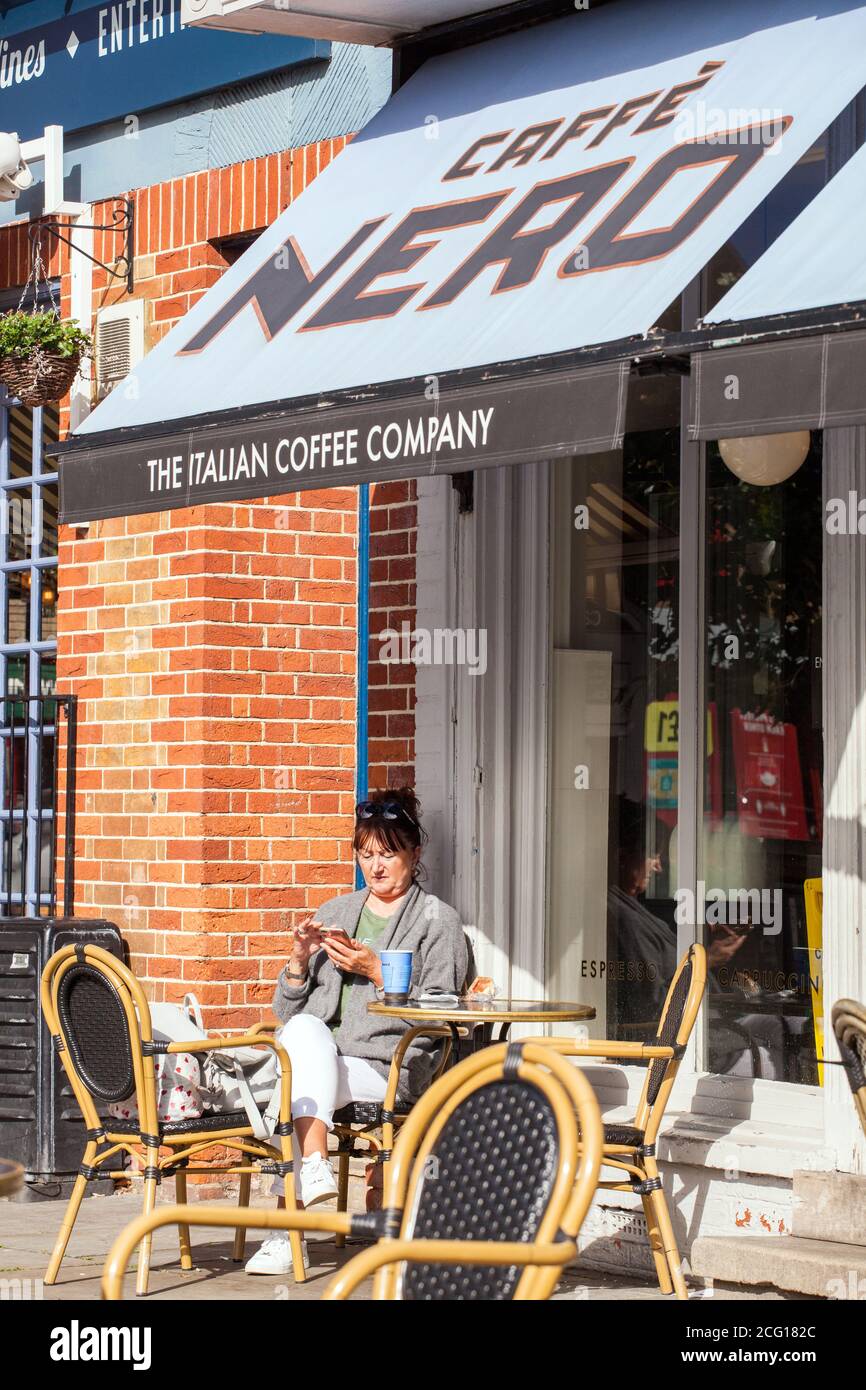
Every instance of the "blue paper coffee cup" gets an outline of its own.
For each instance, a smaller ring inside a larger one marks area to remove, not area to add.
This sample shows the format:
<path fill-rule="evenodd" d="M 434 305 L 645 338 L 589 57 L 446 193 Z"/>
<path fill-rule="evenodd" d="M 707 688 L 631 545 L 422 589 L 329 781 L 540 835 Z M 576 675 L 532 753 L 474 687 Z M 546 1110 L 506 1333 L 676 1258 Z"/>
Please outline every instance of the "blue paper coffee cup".
<path fill-rule="evenodd" d="M 386 1003 L 403 1003 L 408 997 L 411 981 L 413 956 L 413 951 L 386 951 L 381 952 L 383 987 Z"/>

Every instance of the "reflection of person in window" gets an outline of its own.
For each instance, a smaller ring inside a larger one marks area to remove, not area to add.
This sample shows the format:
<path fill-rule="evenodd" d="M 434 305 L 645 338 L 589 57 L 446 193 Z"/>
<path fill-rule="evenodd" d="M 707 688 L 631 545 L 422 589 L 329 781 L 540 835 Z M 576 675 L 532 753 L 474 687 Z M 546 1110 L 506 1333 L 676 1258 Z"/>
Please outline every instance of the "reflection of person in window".
<path fill-rule="evenodd" d="M 785 1080 L 785 1028 L 781 1018 L 749 1008 L 750 991 L 746 987 L 746 975 L 725 968 L 747 942 L 747 932 L 718 924 L 707 928 L 708 985 L 710 1070 L 720 1074 Z"/>
<path fill-rule="evenodd" d="M 643 901 L 651 875 L 661 870 L 660 857 L 647 855 L 645 843 L 645 823 L 643 807 L 621 796 L 618 800 L 614 843 L 609 861 L 614 869 L 614 881 L 609 885 L 607 901 L 608 939 L 608 976 L 607 989 L 608 1029 L 612 1036 L 632 1040 L 645 1040 L 654 1036 L 669 985 L 677 967 L 675 929 L 650 911 Z"/>

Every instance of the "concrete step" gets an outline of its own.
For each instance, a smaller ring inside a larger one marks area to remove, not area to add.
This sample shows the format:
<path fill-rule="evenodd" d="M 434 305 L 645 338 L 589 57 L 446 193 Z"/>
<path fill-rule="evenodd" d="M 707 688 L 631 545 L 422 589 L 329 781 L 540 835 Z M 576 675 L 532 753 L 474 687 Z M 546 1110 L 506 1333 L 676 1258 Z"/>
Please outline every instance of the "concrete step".
<path fill-rule="evenodd" d="M 866 1247 L 866 1176 L 841 1173 L 831 1173 L 812 1171 L 795 1171 L 793 1177 L 794 1207 L 792 1225 L 793 1236 Z"/>
<path fill-rule="evenodd" d="M 692 1244 L 689 1260 L 692 1275 L 698 1278 L 741 1286 L 767 1286 L 786 1292 L 814 1298 L 866 1300 L 866 1247 L 843 1242 L 793 1236 L 741 1237 L 706 1237 L 698 1237 Z"/>

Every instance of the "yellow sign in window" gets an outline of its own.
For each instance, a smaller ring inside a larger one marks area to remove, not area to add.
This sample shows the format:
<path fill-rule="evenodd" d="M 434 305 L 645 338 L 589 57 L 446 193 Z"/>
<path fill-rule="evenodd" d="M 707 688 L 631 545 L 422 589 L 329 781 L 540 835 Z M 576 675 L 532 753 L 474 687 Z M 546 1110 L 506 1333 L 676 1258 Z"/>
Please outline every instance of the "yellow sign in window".
<path fill-rule="evenodd" d="M 678 752 L 679 736 L 679 717 L 678 700 L 652 702 L 647 706 L 645 718 L 645 735 L 644 744 L 647 753 Z M 708 710 L 706 733 L 706 757 L 713 756 L 713 739 L 712 722 Z"/>

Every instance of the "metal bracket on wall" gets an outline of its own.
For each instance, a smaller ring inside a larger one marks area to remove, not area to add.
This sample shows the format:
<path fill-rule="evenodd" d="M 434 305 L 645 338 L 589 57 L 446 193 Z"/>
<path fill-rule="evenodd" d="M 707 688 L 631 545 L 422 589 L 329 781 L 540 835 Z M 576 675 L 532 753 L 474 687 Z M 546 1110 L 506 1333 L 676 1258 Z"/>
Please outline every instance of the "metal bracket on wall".
<path fill-rule="evenodd" d="M 101 269 L 113 280 L 126 280 L 127 293 L 133 292 L 133 260 L 134 204 L 131 199 L 119 199 L 111 213 L 112 222 L 105 224 L 86 224 L 75 222 L 64 222 L 54 219 L 43 220 L 35 223 L 30 227 L 28 235 L 34 245 L 41 235 L 46 234 L 69 246 L 71 250 L 84 256 Z M 108 265 L 75 244 L 66 233 L 76 230 L 87 230 L 108 232 L 125 238 L 124 251 L 115 258 L 113 265 Z"/>

